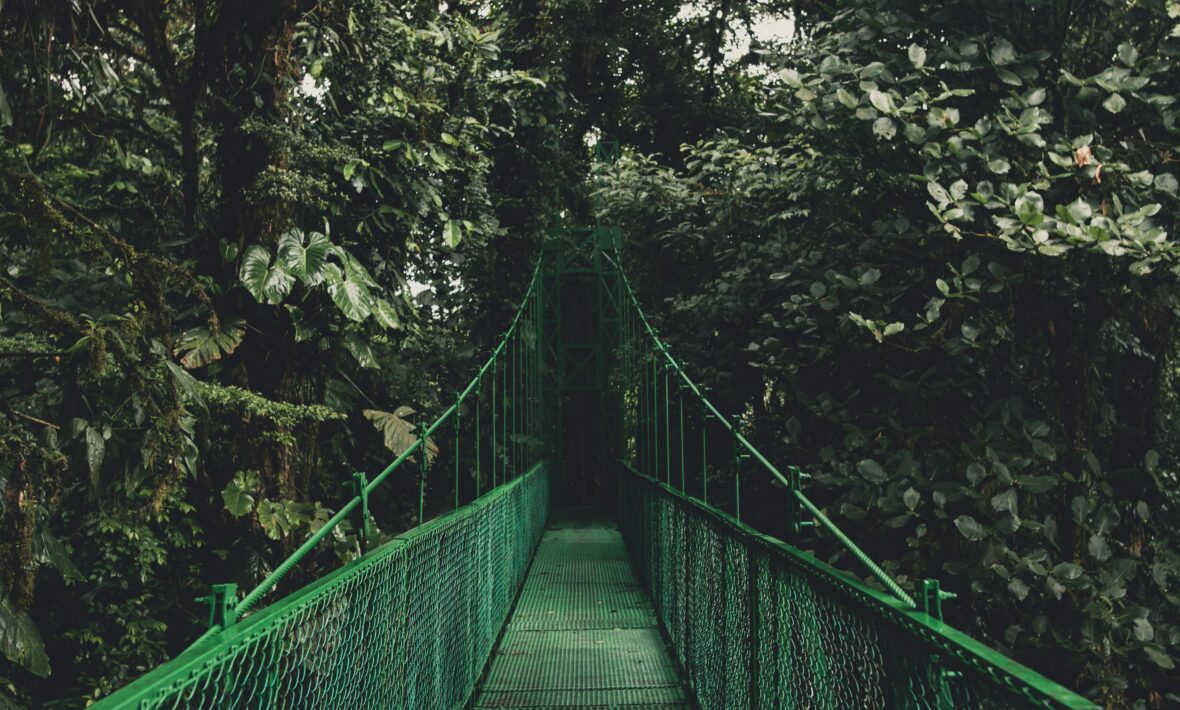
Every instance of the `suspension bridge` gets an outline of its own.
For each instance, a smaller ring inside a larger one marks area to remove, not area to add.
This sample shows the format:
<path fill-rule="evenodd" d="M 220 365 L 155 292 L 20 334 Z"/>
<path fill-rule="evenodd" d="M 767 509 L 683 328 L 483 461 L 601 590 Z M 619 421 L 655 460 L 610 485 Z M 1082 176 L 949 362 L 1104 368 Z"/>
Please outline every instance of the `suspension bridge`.
<path fill-rule="evenodd" d="M 545 245 L 523 299 L 501 340 L 463 391 L 388 467 L 371 478 L 354 473 L 351 499 L 262 582 L 239 599 L 234 585 L 213 585 L 208 630 L 181 654 L 97 704 L 97 708 L 1004 708 L 1017 707 L 1094 708 L 1094 704 L 942 622 L 942 602 L 950 596 L 932 579 L 905 589 L 858 547 L 805 493 L 806 475 L 795 466 L 777 467 L 743 436 L 738 422 L 717 408 L 653 329 L 621 267 L 619 228 L 600 223 L 594 227 L 556 230 Z M 417 478 L 420 526 L 380 545 L 371 545 L 369 503 L 390 476 Z M 294 584 L 301 564 L 335 540 L 354 544 L 356 559 L 307 585 Z M 838 570 L 794 545 L 808 527 L 841 545 L 853 569 Z M 742 512 L 756 494 L 760 510 L 777 510 L 776 537 L 760 532 Z M 447 491 L 451 510 L 427 519 L 427 491 Z"/>

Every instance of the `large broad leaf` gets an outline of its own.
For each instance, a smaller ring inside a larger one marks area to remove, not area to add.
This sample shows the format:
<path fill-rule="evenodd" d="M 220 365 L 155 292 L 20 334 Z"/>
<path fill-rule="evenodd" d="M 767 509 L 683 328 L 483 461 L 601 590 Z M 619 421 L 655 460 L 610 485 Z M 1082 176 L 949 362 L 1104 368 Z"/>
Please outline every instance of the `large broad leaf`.
<path fill-rule="evenodd" d="M 165 363 L 169 370 L 178 389 L 203 408 L 205 407 L 203 399 L 200 395 L 198 381 L 182 367 L 171 360 L 166 360 Z"/>
<path fill-rule="evenodd" d="M 259 475 L 257 471 L 251 470 L 244 470 L 237 472 L 226 488 L 222 492 L 223 501 L 228 512 L 235 517 L 240 517 L 252 512 L 256 501 L 256 494 L 259 484 Z"/>
<path fill-rule="evenodd" d="M 415 414 L 414 409 L 403 405 L 391 413 L 372 409 L 362 411 L 364 416 L 372 421 L 374 425 L 384 436 L 384 443 L 390 451 L 399 456 L 409 448 L 417 441 L 416 426 L 404 418 Z M 438 446 L 432 439 L 428 438 L 425 443 L 427 463 L 432 462 L 438 454 Z"/>
<path fill-rule="evenodd" d="M 330 296 L 340 311 L 349 319 L 359 322 L 364 320 L 371 314 L 374 303 L 373 298 L 367 285 L 362 281 L 349 278 L 336 266 L 331 264 L 332 268 L 327 269 L 327 281 Z"/>
<path fill-rule="evenodd" d="M 417 438 L 414 434 L 416 427 L 404 417 L 414 414 L 414 410 L 406 405 L 398 408 L 392 413 L 379 410 L 369 409 L 363 411 L 364 416 L 372 421 L 377 430 L 383 434 L 385 446 L 396 455 L 400 455 L 406 450 L 413 445 Z"/>
<path fill-rule="evenodd" d="M 383 328 L 390 329 L 398 329 L 400 326 L 400 320 L 394 308 L 391 303 L 384 299 L 379 298 L 374 301 L 372 312 L 375 319 Z"/>
<path fill-rule="evenodd" d="M 314 506 L 289 500 L 275 501 L 263 500 L 257 506 L 258 522 L 267 536 L 272 539 L 278 540 L 289 536 L 312 523 L 317 510 Z"/>
<path fill-rule="evenodd" d="M 281 503 L 263 500 L 258 506 L 257 511 L 259 523 L 267 537 L 276 540 L 283 539 L 290 531 L 289 521 L 285 517 Z"/>
<path fill-rule="evenodd" d="M 325 277 L 324 269 L 327 257 L 331 251 L 331 244 L 327 236 L 318 232 L 306 233 L 298 229 L 290 229 L 280 239 L 277 252 L 278 260 L 287 271 L 295 276 L 306 286 L 311 287 L 322 283 Z"/>
<path fill-rule="evenodd" d="M 345 335 L 344 344 L 360 365 L 364 368 L 378 369 L 379 365 L 375 355 L 367 341 L 358 333 L 354 332 L 350 332 Z"/>
<path fill-rule="evenodd" d="M 447 220 L 444 229 L 444 235 L 446 244 L 452 249 L 456 249 L 462 239 L 462 229 L 459 223 L 454 220 Z"/>
<path fill-rule="evenodd" d="M 204 366 L 234 352 L 245 337 L 245 320 L 238 319 L 213 331 L 206 327 L 199 327 L 188 330 L 178 338 L 173 354 L 182 355 L 180 364 L 189 369 L 196 369 Z"/>
<path fill-rule="evenodd" d="M 347 280 L 359 282 L 370 288 L 377 288 L 378 284 L 372 277 L 364 265 L 357 259 L 353 255 L 342 249 L 334 250 L 339 254 L 344 264 L 344 274 Z"/>
<path fill-rule="evenodd" d="M 295 277 L 279 262 L 272 264 L 270 254 L 265 248 L 259 245 L 252 245 L 247 250 L 243 258 L 239 276 L 242 283 L 258 302 L 279 305 L 290 291 Z"/>
<path fill-rule="evenodd" d="M 253 510 L 255 499 L 253 493 L 242 488 L 231 484 L 222 491 L 222 498 L 227 511 L 232 515 L 236 517 L 240 517 L 247 514 Z"/>
<path fill-rule="evenodd" d="M 58 571 L 62 578 L 68 582 L 84 581 L 84 575 L 74 563 L 66 546 L 51 533 L 44 524 L 39 524 L 35 531 L 33 542 L 33 555 L 40 564 L 49 566 Z"/>
<path fill-rule="evenodd" d="M 16 609 L 6 596 L 0 598 L 0 650 L 8 660 L 41 677 L 47 677 L 50 672 L 49 660 L 37 627 L 29 615 Z"/>

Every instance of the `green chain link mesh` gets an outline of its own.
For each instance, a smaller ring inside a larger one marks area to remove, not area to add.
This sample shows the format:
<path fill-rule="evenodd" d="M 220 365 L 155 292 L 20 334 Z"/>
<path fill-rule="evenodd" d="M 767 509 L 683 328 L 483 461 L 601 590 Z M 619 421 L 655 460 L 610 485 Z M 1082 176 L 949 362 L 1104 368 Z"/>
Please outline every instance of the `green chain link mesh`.
<path fill-rule="evenodd" d="M 688 683 L 703 708 L 941 708 L 1095 707 L 1083 698 L 1049 682 L 939 622 L 902 607 L 895 599 L 866 587 L 797 550 L 757 532 L 721 512 L 634 472 L 623 472 L 618 489 L 618 520 L 642 581 L 650 593 Z"/>
<path fill-rule="evenodd" d="M 457 708 L 466 703 L 487 661 L 526 572 L 549 512 L 549 475 L 543 464 L 473 503 L 406 533 L 354 562 L 232 626 L 206 636 L 177 659 L 128 687 L 120 696 L 123 707 L 156 708 Z"/>

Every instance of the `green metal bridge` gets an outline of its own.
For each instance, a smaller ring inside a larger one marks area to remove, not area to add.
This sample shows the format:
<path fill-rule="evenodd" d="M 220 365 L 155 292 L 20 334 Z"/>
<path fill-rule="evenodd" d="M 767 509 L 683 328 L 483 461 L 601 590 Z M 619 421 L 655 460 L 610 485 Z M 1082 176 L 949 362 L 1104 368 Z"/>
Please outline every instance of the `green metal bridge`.
<path fill-rule="evenodd" d="M 804 493 L 805 474 L 795 467 L 776 467 L 743 436 L 737 423 L 714 406 L 650 325 L 619 263 L 619 229 L 602 223 L 592 228 L 555 230 L 543 249 L 526 294 L 502 339 L 463 392 L 395 461 L 371 479 L 355 473 L 351 500 L 258 586 L 240 598 L 231 584 L 213 587 L 209 630 L 180 655 L 97 704 L 99 708 L 872 708 L 1093 708 L 1094 704 L 943 623 L 938 582 L 924 579 L 907 592 L 865 554 Z M 391 475 L 417 478 L 422 521 L 427 489 L 447 492 L 454 508 L 379 546 L 369 546 L 369 501 Z M 350 540 L 359 548 L 356 559 L 303 587 L 295 584 L 301 562 L 332 540 Z M 860 577 L 830 566 L 792 544 L 810 526 L 841 544 Z M 743 522 L 742 505 L 752 494 L 780 509 L 772 537 Z"/>

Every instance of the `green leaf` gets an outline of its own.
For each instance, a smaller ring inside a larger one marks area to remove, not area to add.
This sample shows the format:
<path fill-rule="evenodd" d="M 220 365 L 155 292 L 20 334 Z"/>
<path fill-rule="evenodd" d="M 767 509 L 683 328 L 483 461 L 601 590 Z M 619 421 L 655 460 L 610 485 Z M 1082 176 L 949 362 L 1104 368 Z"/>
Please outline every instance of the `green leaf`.
<path fill-rule="evenodd" d="M 1129 43 L 1123 43 L 1118 46 L 1118 55 L 1120 60 L 1129 67 L 1133 67 L 1138 60 L 1139 54 L 1136 48 Z"/>
<path fill-rule="evenodd" d="M 331 244 L 327 236 L 318 232 L 305 233 L 298 229 L 290 229 L 280 239 L 277 252 L 279 261 L 288 272 L 299 278 L 306 286 L 310 287 L 320 284 L 324 279 L 324 268 L 327 257 L 331 250 Z"/>
<path fill-rule="evenodd" d="M 371 294 L 366 284 L 360 281 L 345 278 L 338 268 L 328 268 L 326 278 L 330 296 L 337 307 L 345 316 L 351 320 L 359 322 L 364 320 L 371 314 L 374 302 Z"/>
<path fill-rule="evenodd" d="M 0 127 L 10 127 L 13 123 L 12 112 L 4 91 L 2 85 L 0 85 Z"/>
<path fill-rule="evenodd" d="M 948 192 L 940 185 L 936 182 L 932 181 L 926 184 L 927 191 L 932 198 L 937 202 L 940 207 L 947 205 L 951 202 L 951 198 Z"/>
<path fill-rule="evenodd" d="M 1043 199 L 1037 192 L 1029 191 L 1015 201 L 1015 210 L 1017 215 L 1023 224 L 1033 226 L 1038 226 L 1044 221 L 1045 217 L 1043 213 L 1044 203 Z"/>
<path fill-rule="evenodd" d="M 43 641 L 33 620 L 27 613 L 16 609 L 6 595 L 0 598 L 0 650 L 7 659 L 40 677 L 47 677 L 50 672 L 50 665 Z"/>
<path fill-rule="evenodd" d="M 1151 661 L 1161 668 L 1167 670 L 1171 670 L 1176 667 L 1174 662 L 1170 656 L 1164 651 L 1149 645 L 1146 645 L 1142 648 Z"/>
<path fill-rule="evenodd" d="M 462 229 L 460 224 L 456 220 L 450 219 L 446 222 L 444 229 L 444 236 L 446 244 L 452 249 L 457 248 L 462 238 Z"/>
<path fill-rule="evenodd" d="M 1007 586 L 1008 590 L 1016 597 L 1018 601 L 1024 601 L 1030 591 L 1030 589 L 1028 585 L 1017 577 L 1012 577 Z"/>
<path fill-rule="evenodd" d="M 1046 89 L 1041 87 L 1033 89 L 1026 94 L 1024 98 L 1025 103 L 1030 106 L 1037 106 L 1044 102 L 1047 95 Z"/>
<path fill-rule="evenodd" d="M 860 78 L 866 80 L 872 80 L 886 72 L 886 66 L 880 61 L 874 61 L 864 66 L 860 71 Z"/>
<path fill-rule="evenodd" d="M 405 418 L 412 415 L 416 412 L 408 406 L 402 406 L 395 409 L 393 413 L 372 409 L 363 410 L 363 415 L 372 421 L 377 430 L 383 434 L 385 445 L 395 456 L 399 456 L 412 446 L 417 438 L 415 425 Z"/>
<path fill-rule="evenodd" d="M 990 51 L 989 55 L 993 63 L 997 65 L 1004 65 L 1016 60 L 1016 54 L 1013 45 L 1006 39 L 1000 38 Z"/>
<path fill-rule="evenodd" d="M 1155 639 L 1155 630 L 1152 626 L 1152 623 L 1148 621 L 1146 617 L 1140 617 L 1132 624 L 1135 634 L 1135 638 L 1141 640 L 1141 642 L 1148 642 Z"/>
<path fill-rule="evenodd" d="M 1156 190 L 1175 196 L 1180 188 L 1180 184 L 1175 176 L 1171 173 L 1161 173 L 1154 178 L 1154 186 Z"/>
<path fill-rule="evenodd" d="M 359 282 L 370 288 L 377 288 L 378 284 L 372 277 L 366 267 L 354 256 L 350 253 L 342 249 L 337 248 L 333 251 L 340 256 L 344 265 L 344 275 L 346 279 Z"/>
<path fill-rule="evenodd" d="M 879 90 L 873 89 L 868 92 L 869 100 L 872 106 L 882 113 L 888 114 L 892 114 L 896 113 L 896 107 L 890 95 Z"/>
<path fill-rule="evenodd" d="M 996 158 L 995 159 L 989 160 L 987 164 L 988 169 L 993 173 L 998 174 L 1006 174 L 1010 169 L 1010 164 L 1005 158 Z"/>
<path fill-rule="evenodd" d="M 346 347 L 356 360 L 363 368 L 374 369 L 378 369 L 379 365 L 375 355 L 368 342 L 358 333 L 354 331 L 350 331 L 345 335 L 344 342 Z"/>
<path fill-rule="evenodd" d="M 1092 534 L 1089 539 L 1087 548 L 1091 556 L 1101 562 L 1108 560 L 1112 554 L 1109 545 L 1104 536 L 1097 534 Z"/>
<path fill-rule="evenodd" d="M 92 484 L 96 490 L 100 484 L 100 473 L 105 454 L 105 439 L 101 430 L 93 426 L 88 426 L 85 432 L 86 457 Z"/>
<path fill-rule="evenodd" d="M 926 51 L 921 47 L 916 44 L 912 44 L 908 49 L 908 55 L 911 62 L 915 67 L 920 68 L 925 65 L 927 57 Z"/>
<path fill-rule="evenodd" d="M 284 307 L 287 311 L 294 329 L 295 342 L 306 342 L 316 335 L 316 331 L 308 321 L 303 311 L 299 308 L 291 304 L 285 304 Z"/>
<path fill-rule="evenodd" d="M 204 366 L 234 352 L 245 337 L 245 320 L 237 319 L 228 324 L 224 324 L 215 332 L 204 326 L 191 329 L 179 336 L 173 353 L 181 358 L 181 364 L 188 369 L 196 369 Z"/>
<path fill-rule="evenodd" d="M 33 540 L 33 553 L 37 562 L 51 567 L 57 571 L 67 583 L 81 582 L 86 578 L 72 560 L 68 549 L 58 538 L 53 535 L 44 523 L 39 523 L 36 527 Z"/>
<path fill-rule="evenodd" d="M 907 509 L 913 511 L 917 506 L 921 497 L 919 492 L 912 487 L 910 487 L 902 494 L 902 500 Z"/>
<path fill-rule="evenodd" d="M 874 483 L 882 483 L 886 481 L 888 476 L 883 467 L 873 459 L 863 459 L 857 465 L 857 470 L 868 480 Z"/>
<path fill-rule="evenodd" d="M 985 535 L 985 531 L 982 525 L 969 515 L 962 515 L 955 519 L 955 524 L 960 533 L 970 541 L 980 541 Z"/>
<path fill-rule="evenodd" d="M 1069 204 L 1067 208 L 1067 212 L 1074 223 L 1081 224 L 1089 220 L 1092 215 L 1092 210 L 1088 202 L 1081 198 Z"/>
<path fill-rule="evenodd" d="M 798 70 L 791 68 L 786 68 L 778 72 L 779 78 L 783 80 L 789 87 L 797 89 L 803 86 Z"/>
<path fill-rule="evenodd" d="M 892 119 L 885 117 L 880 117 L 873 122 L 872 129 L 874 134 L 885 140 L 891 140 L 896 134 L 896 127 Z"/>
<path fill-rule="evenodd" d="M 379 325 L 386 329 L 393 330 L 400 328 L 400 320 L 394 308 L 390 302 L 382 298 L 376 298 L 373 303 L 372 314 Z"/>
<path fill-rule="evenodd" d="M 253 510 L 256 501 L 252 490 L 248 490 L 241 486 L 237 477 L 222 491 L 222 498 L 227 511 L 235 517 L 241 517 L 248 514 Z"/>
<path fill-rule="evenodd" d="M 1012 487 L 993 495 L 990 501 L 993 509 L 998 512 L 1006 512 L 1016 516 L 1017 512 L 1017 491 Z"/>
<path fill-rule="evenodd" d="M 851 93 L 844 88 L 842 87 L 837 89 L 837 98 L 847 109 L 856 109 L 859 104 L 858 99 Z"/>
<path fill-rule="evenodd" d="M 1001 68 L 997 68 L 996 71 L 998 77 L 1003 83 L 1014 86 L 1020 86 L 1023 84 L 1023 80 L 1015 73 L 1009 70 Z"/>
<path fill-rule="evenodd" d="M 1148 170 L 1143 170 L 1127 175 L 1128 179 L 1134 187 L 1141 188 L 1146 188 L 1153 185 L 1153 174 Z"/>
<path fill-rule="evenodd" d="M 1105 109 L 1113 114 L 1116 114 L 1122 111 L 1126 107 L 1126 102 L 1121 95 L 1117 93 L 1113 93 L 1105 100 L 1104 100 L 1102 104 Z"/>
<path fill-rule="evenodd" d="M 258 303 L 280 304 L 289 292 L 294 282 L 294 278 L 282 265 L 275 263 L 272 267 L 270 253 L 261 245 L 251 245 L 243 257 L 239 278 Z"/>
<path fill-rule="evenodd" d="M 258 504 L 257 509 L 258 521 L 264 532 L 270 539 L 279 540 L 286 536 L 289 531 L 288 522 L 283 514 L 283 508 L 281 503 L 264 500 Z"/>

